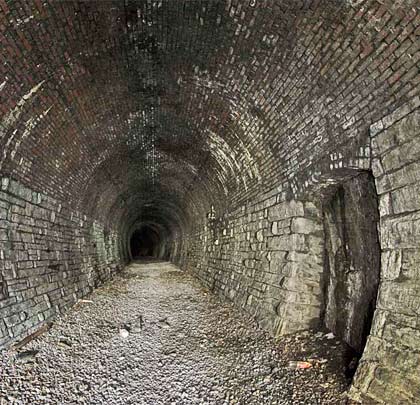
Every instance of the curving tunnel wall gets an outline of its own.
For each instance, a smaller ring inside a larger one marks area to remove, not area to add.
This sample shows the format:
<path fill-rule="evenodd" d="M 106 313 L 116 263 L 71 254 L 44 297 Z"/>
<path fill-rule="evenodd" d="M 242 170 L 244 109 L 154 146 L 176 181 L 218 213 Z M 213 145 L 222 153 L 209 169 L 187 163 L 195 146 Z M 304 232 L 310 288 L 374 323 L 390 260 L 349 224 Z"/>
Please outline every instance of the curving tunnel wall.
<path fill-rule="evenodd" d="M 420 347 L 419 294 L 419 182 L 419 2 L 378 0 L 213 0 L 128 0 L 102 1 L 0 0 L 0 184 L 0 345 L 5 346 L 23 338 L 73 305 L 78 299 L 115 274 L 133 257 L 130 245 L 132 234 L 146 227 L 155 230 L 159 241 L 153 255 L 170 260 L 195 273 L 206 286 L 254 315 L 260 324 L 277 336 L 325 323 L 362 356 L 352 389 L 354 399 L 416 401 L 420 387 L 418 372 Z M 368 266 L 360 263 L 366 249 L 373 253 Z M 336 312 L 341 303 L 347 309 L 343 315 Z M 368 310 L 361 320 L 353 315 Z M 348 264 L 351 276 L 342 278 Z M 365 195 L 372 196 L 370 204 L 364 204 Z M 373 208 L 369 215 L 364 212 L 364 205 Z"/>

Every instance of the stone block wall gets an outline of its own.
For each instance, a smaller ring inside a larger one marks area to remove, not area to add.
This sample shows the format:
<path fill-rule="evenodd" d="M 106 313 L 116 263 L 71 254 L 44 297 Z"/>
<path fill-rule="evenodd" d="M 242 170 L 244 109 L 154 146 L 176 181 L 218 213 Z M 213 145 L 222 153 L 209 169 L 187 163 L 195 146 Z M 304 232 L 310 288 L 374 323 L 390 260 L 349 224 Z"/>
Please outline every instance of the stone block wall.
<path fill-rule="evenodd" d="M 196 274 L 206 286 L 216 293 L 233 301 L 249 313 L 253 314 L 260 324 L 275 335 L 285 334 L 315 326 L 319 321 L 321 306 L 321 285 L 323 254 L 323 229 L 319 210 L 313 203 L 294 200 L 286 201 L 283 194 L 260 197 L 256 202 L 242 206 L 237 210 L 222 218 L 210 214 L 206 224 L 196 229 L 196 233 L 190 240 L 182 265 Z"/>
<path fill-rule="evenodd" d="M 121 253 L 119 237 L 115 231 L 105 228 L 100 224 L 73 210 L 68 206 L 44 194 L 36 192 L 9 178 L 3 176 L 1 180 L 0 197 L 0 348 L 23 338 L 73 305 L 80 299 L 101 283 L 111 278 L 124 264 L 124 258 Z"/>
<path fill-rule="evenodd" d="M 322 221 L 323 184 L 321 176 L 315 188 L 308 183 L 307 194 L 288 201 L 283 193 L 273 192 L 248 201 L 237 209 L 227 210 L 222 214 L 213 211 L 208 214 L 207 220 L 186 238 L 180 260 L 182 267 L 195 272 L 205 285 L 218 294 L 231 300 L 256 318 L 261 326 L 278 336 L 314 326 L 321 321 L 323 307 L 324 247 L 325 237 Z M 363 404 L 376 403 L 391 404 L 416 403 L 420 397 L 420 380 L 418 371 L 420 367 L 420 272 L 420 99 L 417 97 L 370 127 L 371 138 L 368 152 L 360 167 L 340 165 L 340 172 L 335 174 L 333 169 L 325 174 L 325 187 L 337 186 L 370 167 L 374 176 L 378 197 L 380 219 L 378 228 L 381 260 L 380 283 L 372 327 L 351 390 L 351 396 Z"/>
<path fill-rule="evenodd" d="M 371 127 L 373 160 L 372 165 L 379 197 L 380 211 L 380 236 L 382 269 L 377 307 L 370 336 L 354 382 L 353 395 L 366 403 L 372 399 L 389 404 L 418 403 L 420 395 L 420 221 L 420 112 L 418 101 L 409 104 L 382 119 Z"/>

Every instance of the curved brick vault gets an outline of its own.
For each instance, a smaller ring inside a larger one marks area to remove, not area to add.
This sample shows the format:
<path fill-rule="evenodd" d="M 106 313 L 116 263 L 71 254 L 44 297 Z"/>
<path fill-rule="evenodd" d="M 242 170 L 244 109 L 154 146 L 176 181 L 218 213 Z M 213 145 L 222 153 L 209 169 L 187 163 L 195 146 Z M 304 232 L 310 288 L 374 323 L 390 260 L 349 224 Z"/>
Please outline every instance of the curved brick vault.
<path fill-rule="evenodd" d="M 130 257 L 129 236 L 144 223 L 156 228 L 164 245 L 159 254 L 193 270 L 206 285 L 254 314 L 262 326 L 279 335 L 311 327 L 322 317 L 323 231 L 323 204 L 335 189 L 363 171 L 373 172 L 379 197 L 381 265 L 380 284 L 372 330 L 352 389 L 355 398 L 413 404 L 420 394 L 419 372 L 420 332 L 419 308 L 420 180 L 419 119 L 419 0 L 137 0 L 94 1 L 0 0 L 0 174 L 2 179 L 0 197 L 0 315 L 0 344 L 7 345 L 28 335 L 120 269 Z"/>

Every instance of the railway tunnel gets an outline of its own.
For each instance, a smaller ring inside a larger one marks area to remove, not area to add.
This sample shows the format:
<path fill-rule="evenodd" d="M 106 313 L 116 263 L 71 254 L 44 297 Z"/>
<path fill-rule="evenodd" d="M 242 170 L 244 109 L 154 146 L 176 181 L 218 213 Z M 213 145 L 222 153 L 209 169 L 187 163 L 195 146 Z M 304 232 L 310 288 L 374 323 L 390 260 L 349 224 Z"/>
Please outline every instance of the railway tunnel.
<path fill-rule="evenodd" d="M 357 362 L 348 391 L 349 398 L 360 403 L 416 404 L 420 395 L 420 277 L 420 108 L 419 65 L 420 4 L 418 0 L 91 0 L 0 0 L 0 344 L 4 353 L 74 309 L 75 305 L 119 279 L 129 263 L 169 261 L 223 303 L 227 302 L 278 341 L 306 331 L 326 330 L 346 345 Z M 204 403 L 319 403 L 311 399 L 258 402 L 228 402 L 219 398 Z M 192 403 L 181 396 L 172 403 Z"/>

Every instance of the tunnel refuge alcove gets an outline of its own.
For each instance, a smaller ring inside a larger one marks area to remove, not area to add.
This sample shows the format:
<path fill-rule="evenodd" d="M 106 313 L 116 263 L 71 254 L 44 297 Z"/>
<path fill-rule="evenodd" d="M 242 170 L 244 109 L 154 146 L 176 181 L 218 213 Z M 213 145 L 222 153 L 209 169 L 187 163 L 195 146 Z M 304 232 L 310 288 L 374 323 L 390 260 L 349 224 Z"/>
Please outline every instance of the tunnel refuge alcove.
<path fill-rule="evenodd" d="M 323 207 L 323 218 L 325 234 L 324 285 L 324 301 L 321 316 L 326 327 L 347 344 L 349 348 L 348 358 L 350 363 L 353 357 L 361 358 L 371 327 L 376 304 L 380 275 L 380 248 L 378 232 L 379 219 L 378 198 L 372 174 L 366 171 L 340 183 L 325 200 Z M 356 370 L 353 364 L 354 370 L 349 370 L 350 374 Z"/>

